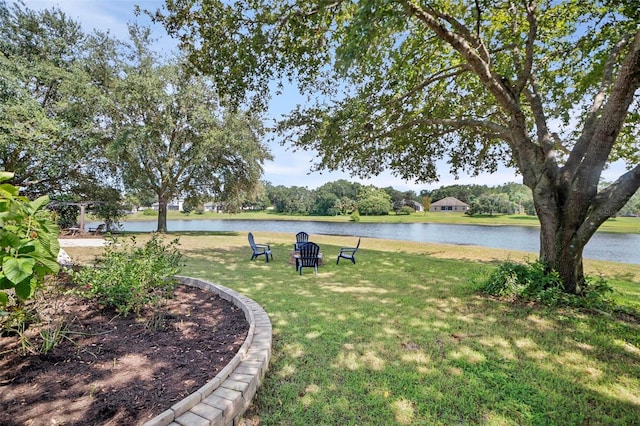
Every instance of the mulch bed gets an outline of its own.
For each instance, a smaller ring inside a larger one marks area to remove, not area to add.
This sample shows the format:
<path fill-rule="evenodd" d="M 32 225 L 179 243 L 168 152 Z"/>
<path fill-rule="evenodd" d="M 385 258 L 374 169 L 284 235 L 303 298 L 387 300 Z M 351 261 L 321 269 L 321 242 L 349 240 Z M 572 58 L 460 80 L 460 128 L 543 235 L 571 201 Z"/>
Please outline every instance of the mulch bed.
<path fill-rule="evenodd" d="M 55 348 L 45 354 L 25 353 L 17 334 L 0 335 L 0 425 L 134 425 L 144 423 L 195 391 L 211 379 L 231 361 L 246 338 L 249 326 L 241 309 L 210 292 L 186 286 L 179 286 L 167 307 L 167 314 L 160 323 L 151 316 L 142 319 L 124 318 L 73 295 L 61 293 L 47 298 L 47 308 L 41 316 L 46 322 L 66 324 L 65 336 Z M 43 325 L 32 325 L 26 332 L 32 345 L 40 348 L 41 341 L 39 333 Z"/>

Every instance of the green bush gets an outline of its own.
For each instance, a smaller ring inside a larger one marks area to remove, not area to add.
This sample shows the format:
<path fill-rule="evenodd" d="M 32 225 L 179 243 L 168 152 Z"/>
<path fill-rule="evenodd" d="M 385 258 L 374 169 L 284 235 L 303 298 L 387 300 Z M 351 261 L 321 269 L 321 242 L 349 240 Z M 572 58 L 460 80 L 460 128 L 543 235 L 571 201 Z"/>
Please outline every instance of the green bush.
<path fill-rule="evenodd" d="M 549 271 L 544 263 L 537 261 L 532 263 L 522 264 L 511 262 L 502 263 L 497 269 L 486 278 L 481 280 L 475 280 L 475 284 L 480 291 L 493 296 L 511 299 L 519 299 L 525 301 L 534 301 L 547 306 L 559 306 L 564 305 L 594 309 L 607 309 L 612 307 L 612 303 L 608 297 L 613 291 L 604 279 L 599 279 L 594 282 L 592 278 L 587 277 L 582 295 L 574 295 L 564 292 L 562 281 L 558 273 L 553 270 Z"/>
<path fill-rule="evenodd" d="M 415 211 L 415 209 L 409 206 L 404 206 L 398 211 L 398 215 L 410 215 L 414 213 Z"/>
<path fill-rule="evenodd" d="M 45 276 L 59 272 L 57 257 L 60 248 L 58 240 L 58 228 L 51 218 L 51 214 L 45 209 L 50 199 L 45 196 L 32 201 L 19 195 L 18 188 L 7 183 L 0 183 L 0 316 L 9 316 L 5 309 L 11 300 L 14 309 L 19 309 L 22 302 L 30 298 L 41 284 Z M 13 173 L 7 172 L 0 172 L 0 182 L 5 182 L 13 177 Z"/>
<path fill-rule="evenodd" d="M 137 246 L 135 237 L 131 238 L 129 242 L 120 243 L 116 240 L 105 248 L 105 253 L 98 261 L 96 267 L 87 267 L 76 273 L 73 278 L 79 286 L 81 293 L 90 298 L 97 300 L 107 307 L 111 307 L 125 316 L 132 312 L 138 315 L 145 309 L 155 309 L 161 301 L 171 296 L 176 284 L 173 278 L 182 268 L 182 256 L 177 249 L 178 239 L 174 240 L 168 244 L 164 244 L 156 234 L 142 247 Z"/>
<path fill-rule="evenodd" d="M 158 212 L 151 208 L 150 208 L 142 211 L 142 215 L 145 216 L 157 216 Z"/>

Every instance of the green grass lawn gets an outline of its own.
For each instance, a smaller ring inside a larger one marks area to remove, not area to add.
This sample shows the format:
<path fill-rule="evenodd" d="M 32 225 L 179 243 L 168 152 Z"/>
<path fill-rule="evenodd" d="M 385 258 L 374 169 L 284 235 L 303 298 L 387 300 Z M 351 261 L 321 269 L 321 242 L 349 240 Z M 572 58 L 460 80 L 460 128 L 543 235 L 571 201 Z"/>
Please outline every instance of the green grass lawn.
<path fill-rule="evenodd" d="M 288 262 L 293 237 L 272 233 L 256 233 L 256 242 L 272 242 L 275 260 L 266 264 L 263 259 L 249 260 L 251 253 L 244 234 L 184 234 L 181 239 L 188 264 L 183 274 L 213 281 L 245 294 L 263 306 L 273 323 L 273 351 L 268 373 L 247 416 L 257 418 L 263 425 L 474 424 L 503 425 L 636 425 L 640 416 L 640 324 L 617 319 L 605 313 L 591 313 L 514 304 L 483 297 L 472 288 L 470 280 L 493 269 L 501 252 L 487 249 L 363 239 L 356 266 L 345 260 L 335 264 L 339 246 L 353 242 L 346 238 L 324 236 L 317 238 L 326 260 L 317 277 L 307 268 L 300 277 Z M 606 276 L 618 291 L 618 299 L 629 306 L 640 306 L 640 267 L 592 261 L 586 268 Z M 510 260 L 528 254 L 508 254 Z"/>

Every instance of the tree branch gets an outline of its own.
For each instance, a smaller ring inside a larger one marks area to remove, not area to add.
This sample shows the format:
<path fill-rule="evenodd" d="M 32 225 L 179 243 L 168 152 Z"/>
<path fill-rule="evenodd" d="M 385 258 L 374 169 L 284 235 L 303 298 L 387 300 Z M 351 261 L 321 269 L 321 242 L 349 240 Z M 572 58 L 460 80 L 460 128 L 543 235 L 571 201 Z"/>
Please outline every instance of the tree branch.
<path fill-rule="evenodd" d="M 628 43 L 632 36 L 631 34 L 625 34 L 618 43 L 614 45 L 609 53 L 607 61 L 605 64 L 602 81 L 598 92 L 595 96 L 590 110 L 586 118 L 581 136 L 579 137 L 565 166 L 565 168 L 573 174 L 582 161 L 592 142 L 596 126 L 600 112 L 603 107 L 607 96 L 607 92 L 611 87 L 613 80 L 613 70 L 619 56 L 623 47 Z M 636 33 L 636 39 L 637 39 L 640 32 Z"/>
<path fill-rule="evenodd" d="M 587 217 L 577 232 L 578 238 L 586 243 L 589 239 L 596 231 L 601 224 L 620 210 L 640 187 L 640 165 L 638 165 L 621 176 L 613 183 L 598 193 L 588 213 Z"/>
<path fill-rule="evenodd" d="M 596 170 L 602 170 L 608 160 L 612 149 L 624 124 L 630 106 L 634 100 L 635 93 L 640 86 L 640 28 L 635 35 L 618 73 L 607 101 L 602 109 L 602 113 L 596 124 L 592 137 L 588 143 L 589 148 L 584 154 L 584 159 L 581 164 L 578 177 L 589 186 L 597 187 L 599 175 L 592 172 Z"/>
<path fill-rule="evenodd" d="M 514 87 L 515 93 L 519 95 L 524 89 L 532 73 L 534 50 L 534 45 L 537 38 L 538 30 L 538 25 L 537 18 L 535 14 L 535 8 L 533 5 L 533 0 L 529 1 L 524 0 L 524 5 L 526 12 L 527 20 L 529 24 L 529 29 L 526 42 L 524 67 L 518 70 L 517 80 Z"/>
<path fill-rule="evenodd" d="M 524 180 L 531 188 L 540 177 L 540 173 L 551 174 L 557 173 L 556 163 L 548 163 L 548 160 L 541 147 L 531 142 L 528 133 L 527 119 L 520 105 L 520 98 L 514 93 L 510 83 L 492 71 L 490 62 L 484 59 L 472 45 L 474 41 L 473 37 L 465 37 L 468 31 L 457 33 L 448 30 L 435 11 L 429 5 L 425 11 L 415 0 L 404 0 L 403 3 L 409 14 L 420 21 L 427 27 L 436 33 L 438 37 L 447 43 L 465 59 L 482 84 L 495 98 L 498 104 L 509 117 L 510 127 L 508 134 L 504 134 L 504 140 L 510 148 L 513 154 L 513 158 L 522 171 Z M 547 163 L 545 167 L 528 167 L 534 163 L 540 165 Z"/>
<path fill-rule="evenodd" d="M 498 136 L 502 139 L 508 138 L 509 133 L 509 129 L 492 122 L 484 120 L 460 119 L 414 119 L 406 122 L 399 126 L 375 136 L 376 139 L 388 137 L 399 131 L 407 130 L 420 125 L 435 126 L 446 126 L 451 128 L 451 131 L 447 131 L 441 134 L 446 134 L 463 128 L 470 129 L 476 129 L 479 134 L 485 134 L 489 133 L 494 136 Z"/>
<path fill-rule="evenodd" d="M 547 157 L 553 155 L 552 152 L 555 146 L 554 142 L 556 142 L 550 133 L 548 128 L 546 115 L 543 107 L 536 80 L 533 75 L 530 75 L 529 82 L 530 80 L 530 89 L 525 91 L 525 95 L 531 107 L 533 114 L 537 132 L 537 138 Z"/>
<path fill-rule="evenodd" d="M 382 106 L 387 106 L 401 102 L 411 97 L 433 83 L 461 75 L 461 74 L 470 70 L 467 64 L 460 64 L 453 67 L 446 68 L 437 74 L 430 77 L 415 85 L 404 94 L 394 97 L 383 104 Z"/>
<path fill-rule="evenodd" d="M 474 47 L 475 38 L 471 35 L 469 31 L 453 18 L 447 19 L 447 15 L 439 12 L 428 6 L 430 12 L 428 12 L 417 4 L 415 0 L 405 0 L 404 3 L 410 15 L 421 21 L 460 54 L 471 66 L 483 85 L 494 95 L 499 103 L 508 111 L 519 111 L 520 108 L 509 87 L 493 74 L 490 68 L 490 63 L 483 58 Z M 452 25 L 458 32 L 450 32 L 438 19 L 443 19 Z"/>

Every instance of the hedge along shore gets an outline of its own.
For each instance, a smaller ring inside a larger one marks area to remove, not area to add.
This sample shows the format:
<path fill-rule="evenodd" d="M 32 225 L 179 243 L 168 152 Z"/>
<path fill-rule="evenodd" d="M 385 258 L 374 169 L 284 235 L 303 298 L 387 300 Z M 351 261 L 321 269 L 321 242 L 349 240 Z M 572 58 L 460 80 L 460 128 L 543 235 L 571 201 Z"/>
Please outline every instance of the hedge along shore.
<path fill-rule="evenodd" d="M 146 423 L 142 426 L 163 426 L 236 425 L 246 411 L 262 382 L 267 371 L 272 349 L 272 326 L 269 317 L 259 304 L 235 291 L 226 287 L 203 280 L 181 276 L 177 276 L 180 283 L 213 292 L 242 309 L 249 324 L 249 329 L 245 341 L 231 362 L 211 380 L 196 391 Z"/>

